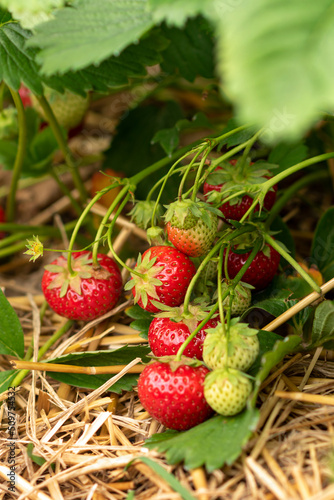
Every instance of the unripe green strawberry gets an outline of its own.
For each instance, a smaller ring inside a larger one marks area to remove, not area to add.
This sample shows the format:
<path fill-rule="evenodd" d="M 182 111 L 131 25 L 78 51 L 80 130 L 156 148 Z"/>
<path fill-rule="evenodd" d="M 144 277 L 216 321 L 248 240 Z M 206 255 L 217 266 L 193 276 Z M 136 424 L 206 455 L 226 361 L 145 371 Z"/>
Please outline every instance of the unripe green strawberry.
<path fill-rule="evenodd" d="M 165 219 L 167 223 L 167 232 L 169 240 L 176 248 L 191 257 L 198 257 L 206 254 L 211 247 L 216 237 L 218 222 L 218 216 L 215 209 L 212 210 L 211 206 L 205 203 L 199 201 L 195 202 L 189 199 L 178 201 L 170 204 L 165 215 Z"/>
<path fill-rule="evenodd" d="M 245 283 L 239 283 L 234 290 L 234 296 L 231 308 L 231 315 L 240 317 L 251 305 L 251 289 L 250 291 L 251 286 Z M 222 292 L 224 293 L 231 285 L 229 280 L 225 279 L 222 282 Z M 227 296 L 223 302 L 224 307 L 229 307 L 230 301 L 230 296 Z"/>
<path fill-rule="evenodd" d="M 62 94 L 50 88 L 45 88 L 45 97 L 48 101 L 59 124 L 68 130 L 77 127 L 83 119 L 89 105 L 89 96 L 83 97 L 72 93 L 67 90 Z M 36 97 L 32 93 L 31 97 L 33 105 L 35 109 L 42 119 L 47 121 L 43 111 Z"/>
<path fill-rule="evenodd" d="M 239 318 L 235 318 L 231 320 L 229 334 L 229 339 L 223 329 L 221 322 L 215 328 L 206 330 L 207 334 L 203 346 L 203 359 L 206 365 L 213 370 L 226 367 L 247 371 L 253 363 L 259 352 L 259 343 L 257 335 L 257 330 L 250 328 L 244 323 L 238 323 Z"/>
<path fill-rule="evenodd" d="M 207 402 L 213 410 L 224 416 L 233 416 L 243 410 L 246 405 L 249 396 L 252 390 L 252 383 L 242 372 L 234 369 L 227 369 L 223 369 L 215 370 L 206 375 L 204 386 L 204 395 Z"/>

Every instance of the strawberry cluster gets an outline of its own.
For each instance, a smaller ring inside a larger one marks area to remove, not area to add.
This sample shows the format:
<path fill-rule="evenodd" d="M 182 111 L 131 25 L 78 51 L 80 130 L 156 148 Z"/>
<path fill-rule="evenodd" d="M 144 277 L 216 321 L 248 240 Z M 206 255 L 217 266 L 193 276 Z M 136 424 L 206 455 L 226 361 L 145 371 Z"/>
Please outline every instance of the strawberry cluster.
<path fill-rule="evenodd" d="M 254 205 L 252 195 L 233 195 L 243 190 L 243 184 L 260 183 L 269 178 L 267 171 L 252 169 L 252 162 L 243 167 L 244 178 L 234 179 L 237 161 L 231 161 L 226 168 L 218 167 L 206 180 L 203 189 L 206 200 L 182 197 L 168 206 L 164 216 L 166 242 L 148 249 L 140 258 L 125 289 L 132 291 L 135 302 L 141 307 L 155 314 L 148 331 L 148 341 L 155 360 L 147 366 L 139 377 L 138 392 L 141 403 L 151 416 L 167 427 L 177 430 L 185 430 L 204 421 L 214 411 L 223 415 L 230 416 L 242 411 L 252 391 L 252 383 L 247 373 L 259 353 L 258 331 L 239 321 L 240 317 L 251 304 L 251 289 L 259 290 L 265 288 L 272 280 L 279 266 L 280 254 L 263 240 L 255 256 L 251 252 L 261 236 L 256 226 L 242 237 L 224 241 L 224 235 L 230 236 L 236 228 L 240 228 L 249 211 L 253 214 L 269 210 L 275 201 L 277 185 L 268 192 L 262 205 Z M 220 299 L 228 320 L 215 312 Z M 219 269 L 218 252 L 223 247 L 223 269 Z M 161 235 L 162 230 L 155 227 L 149 231 L 150 235 Z M 232 281 L 243 272 L 242 281 Z M 202 301 L 204 296 L 212 304 Z M 222 273 L 226 277 L 221 281 Z"/>

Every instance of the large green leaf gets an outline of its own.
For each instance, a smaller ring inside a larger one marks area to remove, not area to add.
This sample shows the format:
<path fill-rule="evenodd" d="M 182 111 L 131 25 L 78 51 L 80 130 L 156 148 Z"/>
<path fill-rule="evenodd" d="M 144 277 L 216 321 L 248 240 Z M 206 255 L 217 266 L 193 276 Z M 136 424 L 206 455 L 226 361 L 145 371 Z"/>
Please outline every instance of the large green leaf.
<path fill-rule="evenodd" d="M 14 356 L 18 358 L 22 358 L 24 354 L 24 334 L 19 319 L 1 289 L 0 290 L 0 354 L 5 354 Z"/>
<path fill-rule="evenodd" d="M 199 17 L 195 19 L 190 19 L 182 30 L 174 27 L 170 28 L 162 26 L 162 33 L 170 40 L 170 44 L 163 53 L 162 69 L 169 73 L 175 73 L 192 82 L 199 75 L 206 78 L 212 78 L 215 76 L 214 57 L 214 43 L 212 30 L 210 24 L 203 18 Z"/>
<path fill-rule="evenodd" d="M 25 46 L 26 41 L 30 38 L 30 32 L 24 29 L 16 22 L 11 20 L 10 15 L 4 10 L 0 8 L 0 81 L 4 80 L 6 84 L 16 90 L 18 90 L 22 82 L 35 93 L 42 94 L 42 85 L 38 73 L 38 66 L 35 60 L 36 50 Z"/>
<path fill-rule="evenodd" d="M 323 109 L 333 108 L 334 102 L 333 86 L 334 82 L 333 58 L 334 42 L 334 12 L 332 0 L 271 0 L 245 0 L 235 6 L 230 2 L 215 0 L 215 8 L 212 13 L 212 19 L 216 21 L 218 40 L 218 60 L 223 89 L 236 105 L 239 118 L 243 123 L 253 123 L 266 128 L 264 136 L 268 141 L 277 141 L 278 138 L 291 139 L 300 136 L 320 114 Z"/>
<path fill-rule="evenodd" d="M 317 265 L 317 266 L 323 275 L 325 281 L 329 280 L 334 277 L 334 256 L 333 252 L 334 242 L 334 207 L 330 207 L 321 218 L 318 222 L 312 244 L 311 255 L 311 262 Z"/>
<path fill-rule="evenodd" d="M 17 370 L 8 370 L 0 372 L 0 394 L 6 391 L 11 385 L 18 372 Z"/>
<path fill-rule="evenodd" d="M 134 347 L 123 347 L 114 351 L 98 351 L 92 352 L 74 353 L 48 360 L 48 362 L 63 364 L 69 364 L 77 366 L 98 366 L 125 365 L 129 363 L 135 358 L 140 357 L 145 363 L 150 360 L 145 356 L 150 352 L 150 348 L 146 346 L 136 346 Z M 56 380 L 78 387 L 97 389 L 113 376 L 109 374 L 103 375 L 90 375 L 53 372 L 47 374 Z M 114 392 L 119 393 L 125 390 L 131 391 L 136 384 L 138 379 L 139 374 L 127 374 L 111 386 L 110 390 Z"/>
<path fill-rule="evenodd" d="M 227 417 L 219 416 L 212 418 L 201 424 L 185 432 L 166 431 L 165 433 L 153 435 L 150 439 L 145 442 L 145 446 L 151 449 L 155 449 L 166 454 L 166 457 L 169 463 L 175 464 L 183 461 L 186 468 L 191 469 L 204 465 L 209 472 L 221 467 L 225 464 L 232 464 L 238 457 L 241 453 L 243 447 L 247 442 L 255 428 L 259 417 L 259 412 L 254 409 L 248 409 L 243 412 L 233 417 Z"/>
<path fill-rule="evenodd" d="M 152 27 L 153 23 L 151 16 L 147 8 L 147 0 L 99 0 L 98 4 L 95 0 L 77 0 L 69 7 L 57 11 L 53 19 L 36 27 L 36 34 L 29 42 L 29 46 L 36 46 L 41 48 L 38 58 L 42 65 L 43 71 L 47 74 L 64 73 L 70 70 L 77 70 L 92 64 L 97 64 L 112 55 L 119 55 L 121 51 L 133 42 L 138 41 L 141 36 Z"/>

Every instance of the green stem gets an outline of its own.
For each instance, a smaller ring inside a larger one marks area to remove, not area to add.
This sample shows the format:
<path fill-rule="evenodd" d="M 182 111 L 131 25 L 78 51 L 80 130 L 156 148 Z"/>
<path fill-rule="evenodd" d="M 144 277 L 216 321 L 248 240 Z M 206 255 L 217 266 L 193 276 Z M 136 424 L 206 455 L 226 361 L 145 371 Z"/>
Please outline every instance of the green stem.
<path fill-rule="evenodd" d="M 268 229 L 276 217 L 280 212 L 287 202 L 294 194 L 307 185 L 313 182 L 324 179 L 329 179 L 330 175 L 327 170 L 319 171 L 312 172 L 304 177 L 303 177 L 293 184 L 286 189 L 284 191 L 281 197 L 279 198 L 271 209 L 268 217 L 265 224 L 266 229 Z"/>
<path fill-rule="evenodd" d="M 298 263 L 295 259 L 292 258 L 290 254 L 281 247 L 276 240 L 274 240 L 271 236 L 265 233 L 263 235 L 266 242 L 270 245 L 284 258 L 288 261 L 291 265 L 303 278 L 311 287 L 317 293 L 321 294 L 321 288 L 315 282 L 307 273 Z"/>
<path fill-rule="evenodd" d="M 45 344 L 39 349 L 37 358 L 38 362 L 42 357 L 54 343 L 70 329 L 74 322 L 72 320 L 68 320 L 59 330 L 55 332 Z M 23 380 L 30 371 L 31 370 L 20 370 L 11 384 L 11 386 L 16 387 L 21 384 Z M 29 361 L 33 361 L 32 357 Z"/>
<path fill-rule="evenodd" d="M 310 158 L 291 167 L 290 167 L 276 175 L 277 176 L 272 177 L 265 182 L 261 184 L 261 192 L 268 193 L 269 189 L 282 180 L 291 175 L 306 167 L 322 162 L 334 157 L 334 152 L 330 152 L 332 153 L 327 153 Z"/>
<path fill-rule="evenodd" d="M 206 317 L 196 328 L 189 336 L 180 347 L 176 355 L 175 360 L 179 362 L 184 351 L 189 344 L 201 329 L 205 326 L 207 322 L 211 319 L 218 309 L 218 304 L 214 305 Z M 228 290 L 223 294 L 222 299 L 224 300 L 228 294 Z"/>
<path fill-rule="evenodd" d="M 208 156 L 212 149 L 210 148 L 208 148 L 200 163 L 199 167 L 197 171 L 194 183 L 194 188 L 192 194 L 192 201 L 196 201 L 196 199 L 197 193 L 199 189 L 200 183 L 201 174 L 205 164 L 206 164 L 206 160 Z"/>
<path fill-rule="evenodd" d="M 180 360 L 183 353 L 185 349 L 192 340 L 211 318 L 219 308 L 218 301 L 217 304 L 213 307 L 208 315 L 196 328 L 189 336 L 186 340 L 180 347 L 178 351 L 176 356 L 176 360 Z M 232 281 L 232 284 L 233 290 L 241 280 L 243 276 L 251 264 L 259 250 L 262 243 L 262 239 L 258 239 L 255 243 L 253 248 L 245 263 L 238 273 Z M 221 301 L 222 303 L 230 293 L 230 291 L 228 288 L 221 296 Z M 196 274 L 197 274 L 200 268 L 199 268 Z"/>
<path fill-rule="evenodd" d="M 229 333 L 225 331 L 225 325 L 224 310 L 222 298 L 223 293 L 222 290 L 222 275 L 223 263 L 224 249 L 225 248 L 221 247 L 219 253 L 218 275 L 217 284 L 218 297 L 218 301 L 220 320 L 222 326 L 223 334 L 229 335 L 227 334 Z"/>
<path fill-rule="evenodd" d="M 246 233 L 254 230 L 254 226 L 246 225 L 241 228 L 231 232 L 230 229 L 226 230 L 230 233 L 222 236 L 215 245 L 205 257 L 198 268 L 196 273 L 192 279 L 188 287 L 184 300 L 184 310 L 185 314 L 187 314 L 192 292 L 199 277 L 204 268 L 211 258 L 215 256 L 223 244 L 227 243 L 240 236 Z"/>
<path fill-rule="evenodd" d="M 80 228 L 85 218 L 88 214 L 93 205 L 106 193 L 102 192 L 98 192 L 95 196 L 85 208 L 77 221 L 73 231 L 71 237 L 69 244 L 68 253 L 68 259 L 67 261 L 69 273 L 74 276 L 74 272 L 72 266 L 71 253 L 72 253 L 76 238 Z"/>
<path fill-rule="evenodd" d="M 240 177 L 244 179 L 244 171 L 246 163 L 246 161 L 252 147 L 256 141 L 263 131 L 263 128 L 256 133 L 254 135 L 248 142 L 247 146 L 246 146 L 239 164 L 238 169 L 240 173 Z"/>
<path fill-rule="evenodd" d="M 68 166 L 75 186 L 78 190 L 82 203 L 85 203 L 87 199 L 87 194 L 86 189 L 78 171 L 78 169 L 76 165 L 61 128 L 47 100 L 44 96 L 36 96 L 43 110 L 45 116 L 53 132 L 64 157 L 66 165 Z"/>
<path fill-rule="evenodd" d="M 178 196 L 179 201 L 183 200 L 182 199 L 182 194 L 184 185 L 190 171 L 193 167 L 194 164 L 200 155 L 204 150 L 204 148 L 202 148 L 198 150 L 195 155 L 190 162 L 185 171 L 182 177 L 181 181 L 179 185 Z"/>
<path fill-rule="evenodd" d="M 30 237 L 34 234 L 41 236 L 61 237 L 61 232 L 57 227 L 39 226 L 29 227 L 31 226 L 17 225 L 19 227 L 15 229 L 14 224 L 3 223 L 5 224 L 0 224 L 0 231 L 9 231 L 8 226 L 13 233 L 0 241 L 0 248 L 8 247 L 13 243 L 17 241 L 21 241 Z M 64 226 L 66 232 L 70 232 L 75 225 L 75 221 L 72 221 Z"/>
<path fill-rule="evenodd" d="M 118 204 L 122 199 L 125 195 L 127 202 L 130 197 L 130 190 L 134 187 L 127 184 L 122 189 L 117 195 L 109 207 L 107 212 L 104 216 L 101 222 L 95 237 L 95 241 L 92 252 L 93 263 L 98 266 L 98 261 L 97 256 L 99 243 L 103 233 L 104 228 L 109 221 L 110 216 Z M 117 214 L 113 219 L 112 224 L 112 228 L 115 223 L 118 215 L 120 212 L 118 209 Z"/>
<path fill-rule="evenodd" d="M 16 108 L 18 113 L 19 136 L 18 141 L 18 147 L 13 169 L 11 183 L 6 208 L 6 220 L 9 222 L 13 221 L 15 216 L 16 194 L 18 184 L 26 153 L 27 139 L 27 128 L 25 111 L 19 94 L 9 87 L 8 87 L 12 96 Z"/>
<path fill-rule="evenodd" d="M 111 237 L 112 235 L 113 228 L 116 222 L 116 220 L 118 216 L 121 212 L 130 197 L 130 193 L 123 201 L 116 213 L 114 218 L 108 229 L 107 236 L 109 249 L 112 254 L 114 258 L 123 268 L 127 269 L 129 273 L 134 274 L 140 277 L 144 276 L 142 275 L 136 271 L 131 268 L 125 263 L 122 260 L 117 254 L 114 250 Z"/>

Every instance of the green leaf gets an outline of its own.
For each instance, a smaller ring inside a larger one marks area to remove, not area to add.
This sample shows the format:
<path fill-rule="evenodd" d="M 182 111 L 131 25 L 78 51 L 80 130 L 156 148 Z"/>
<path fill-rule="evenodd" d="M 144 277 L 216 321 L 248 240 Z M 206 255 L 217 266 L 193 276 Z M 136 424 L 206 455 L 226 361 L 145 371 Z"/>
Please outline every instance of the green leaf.
<path fill-rule="evenodd" d="M 60 10 L 55 13 L 54 19 L 39 25 L 35 28 L 36 34 L 29 42 L 28 46 L 37 46 L 42 49 L 37 58 L 41 62 L 43 71 L 47 74 L 64 73 L 68 71 L 81 69 L 91 64 L 97 64 L 112 55 L 117 55 L 130 44 L 139 40 L 142 35 L 152 27 L 153 23 L 151 16 L 147 9 L 147 0 L 141 0 L 100 0 L 97 7 L 95 0 L 77 0 L 69 7 Z"/>
<path fill-rule="evenodd" d="M 244 315 L 244 316 L 248 316 L 255 310 L 261 310 L 265 311 L 271 315 L 275 317 L 279 316 L 289 309 L 298 302 L 296 299 L 289 299 L 291 300 L 280 298 L 269 298 L 262 301 L 255 303 L 255 305 L 248 309 Z M 310 307 L 307 307 L 295 315 L 286 323 L 290 324 L 295 330 L 295 332 L 301 335 L 302 334 L 303 326 L 306 322 L 309 316 L 311 309 Z"/>
<path fill-rule="evenodd" d="M 168 156 L 170 156 L 179 144 L 179 134 L 176 128 L 174 127 L 172 128 L 159 130 L 154 136 L 151 142 L 154 144 L 159 143 L 162 147 Z"/>
<path fill-rule="evenodd" d="M 191 82 L 198 76 L 202 76 L 206 78 L 214 78 L 215 74 L 214 59 L 213 55 L 214 47 L 213 37 L 209 23 L 203 17 L 189 20 L 183 30 L 176 28 L 169 28 L 163 25 L 161 28 L 164 35 L 170 42 L 169 46 L 162 54 L 163 56 L 162 69 L 168 73 L 174 74 L 178 74 Z"/>
<path fill-rule="evenodd" d="M 4 80 L 7 85 L 15 90 L 18 90 L 22 82 L 36 94 L 41 94 L 43 90 L 41 82 L 38 73 L 38 67 L 35 61 L 36 50 L 25 46 L 26 42 L 30 36 L 30 32 L 22 28 L 17 22 L 8 20 L 8 15 L 4 10 L 0 8 L 0 80 Z"/>
<path fill-rule="evenodd" d="M 252 405 L 255 405 L 257 396 L 260 386 L 269 374 L 272 368 L 278 365 L 278 364 L 286 355 L 294 352 L 300 345 L 302 341 L 301 337 L 295 335 L 287 337 L 282 340 L 277 341 L 272 350 L 264 354 L 262 358 L 262 363 L 261 367 L 256 376 L 255 383 L 255 388 L 252 399 Z"/>
<path fill-rule="evenodd" d="M 266 129 L 263 138 L 270 142 L 280 139 L 293 140 L 309 127 L 320 114 L 321 109 L 332 108 L 334 103 L 333 89 L 334 75 L 332 60 L 334 41 L 334 12 L 332 0 L 320 0 L 316 2 L 312 0 L 276 0 L 269 2 L 265 0 L 245 0 L 235 7 L 229 2 L 216 1 L 211 18 L 216 20 L 218 39 L 218 63 L 223 89 L 233 102 L 237 103 L 238 117 L 241 123 L 253 123 Z"/>
<path fill-rule="evenodd" d="M 276 145 L 269 155 L 268 160 L 270 162 L 279 165 L 279 169 L 275 170 L 275 175 L 294 165 L 302 161 L 307 158 L 308 152 L 308 148 L 303 142 L 299 142 L 294 144 L 288 143 L 280 143 Z"/>
<path fill-rule="evenodd" d="M 158 451 L 166 454 L 167 461 L 172 464 L 175 464 L 183 461 L 186 468 L 191 469 L 205 465 L 208 472 L 210 472 L 221 467 L 225 464 L 232 464 L 242 452 L 242 448 L 246 444 L 255 428 L 259 417 L 259 412 L 255 409 L 248 409 L 243 412 L 233 417 L 216 416 L 197 426 L 185 432 L 167 431 L 161 434 L 155 434 L 145 442 L 145 446 L 151 449 L 157 449 Z"/>
<path fill-rule="evenodd" d="M 159 143 L 162 147 L 165 150 L 166 154 L 170 156 L 179 144 L 180 140 L 180 132 L 187 130 L 202 128 L 212 128 L 212 125 L 204 113 L 199 112 L 194 116 L 192 120 L 183 119 L 178 121 L 174 127 L 166 129 L 162 129 L 157 132 L 154 136 L 152 140 L 152 144 Z"/>
<path fill-rule="evenodd" d="M 0 371 L 0 394 L 4 392 L 10 387 L 18 372 L 18 370 L 8 370 L 4 371 Z"/>
<path fill-rule="evenodd" d="M 334 240 L 334 207 L 330 207 L 321 218 L 318 223 L 315 232 L 311 252 L 311 263 L 316 264 L 323 276 L 325 281 L 330 280 L 334 275 L 334 256 L 333 252 Z"/>
<path fill-rule="evenodd" d="M 224 139 L 220 142 L 218 147 L 220 151 L 225 144 L 228 147 L 232 147 L 243 143 L 250 139 L 256 133 L 256 129 L 251 126 Z M 234 117 L 228 121 L 227 126 L 223 129 L 222 134 L 226 133 L 233 130 L 239 126 Z"/>
<path fill-rule="evenodd" d="M 0 290 L 0 354 L 5 354 L 14 356 L 17 358 L 22 359 L 24 352 L 24 334 L 19 320 L 14 310 L 3 293 L 1 289 Z"/>
<path fill-rule="evenodd" d="M 166 483 L 170 485 L 172 489 L 178 493 L 182 499 L 187 500 L 196 500 L 185 487 L 182 486 L 175 476 L 170 473 L 164 468 L 159 464 L 153 460 L 147 457 L 139 457 L 130 462 L 127 467 L 134 462 L 138 460 L 149 466 L 152 470 L 162 478 Z"/>
<path fill-rule="evenodd" d="M 43 465 L 46 461 L 43 457 L 39 456 L 33 454 L 34 446 L 34 444 L 32 443 L 28 443 L 27 448 L 27 454 L 31 459 L 34 462 L 38 465 Z"/>
<path fill-rule="evenodd" d="M 314 317 L 313 324 L 311 339 L 311 347 L 315 347 L 323 345 L 324 343 L 334 339 L 334 301 L 324 301 L 317 306 Z"/>
<path fill-rule="evenodd" d="M 182 28 L 183 25 L 189 17 L 193 17 L 199 14 L 205 14 L 212 6 L 212 0 L 150 0 L 148 2 L 154 21 L 159 23 L 165 20 L 167 24 Z"/>
<path fill-rule="evenodd" d="M 114 164 L 129 177 L 133 175 L 164 157 L 165 153 L 159 145 L 153 145 L 151 142 L 152 138 L 156 132 L 162 129 L 174 126 L 177 121 L 184 117 L 180 108 L 175 102 L 168 102 L 164 105 L 157 106 L 149 105 L 131 110 L 127 115 L 120 123 L 117 130 L 117 134 L 113 141 L 109 150 L 105 152 L 105 157 L 104 168 Z M 167 165 L 138 185 L 135 193 L 136 199 L 141 200 L 146 199 L 148 192 L 154 184 L 160 180 L 168 171 L 171 165 Z M 176 198 L 179 181 L 176 177 L 171 177 L 168 182 L 161 201 L 163 203 L 168 203 Z"/>
<path fill-rule="evenodd" d="M 150 360 L 145 356 L 150 352 L 150 348 L 146 346 L 136 346 L 134 347 L 125 347 L 112 351 L 99 351 L 79 353 L 74 353 L 62 356 L 58 358 L 48 360 L 48 362 L 63 364 L 69 364 L 77 366 L 98 366 L 125 365 L 137 357 L 140 357 L 144 363 Z M 56 380 L 78 387 L 96 389 L 112 377 L 110 374 L 100 375 L 94 375 L 76 374 L 51 372 L 47 374 Z M 110 387 L 111 392 L 121 393 L 124 390 L 131 391 L 137 382 L 139 374 L 127 374 Z"/>
<path fill-rule="evenodd" d="M 153 319 L 153 315 L 136 304 L 126 311 L 126 313 L 129 317 L 134 319 L 135 321 L 131 322 L 130 326 L 135 329 L 139 331 L 142 338 L 147 340 L 148 336 L 148 331 L 151 323 Z"/>

